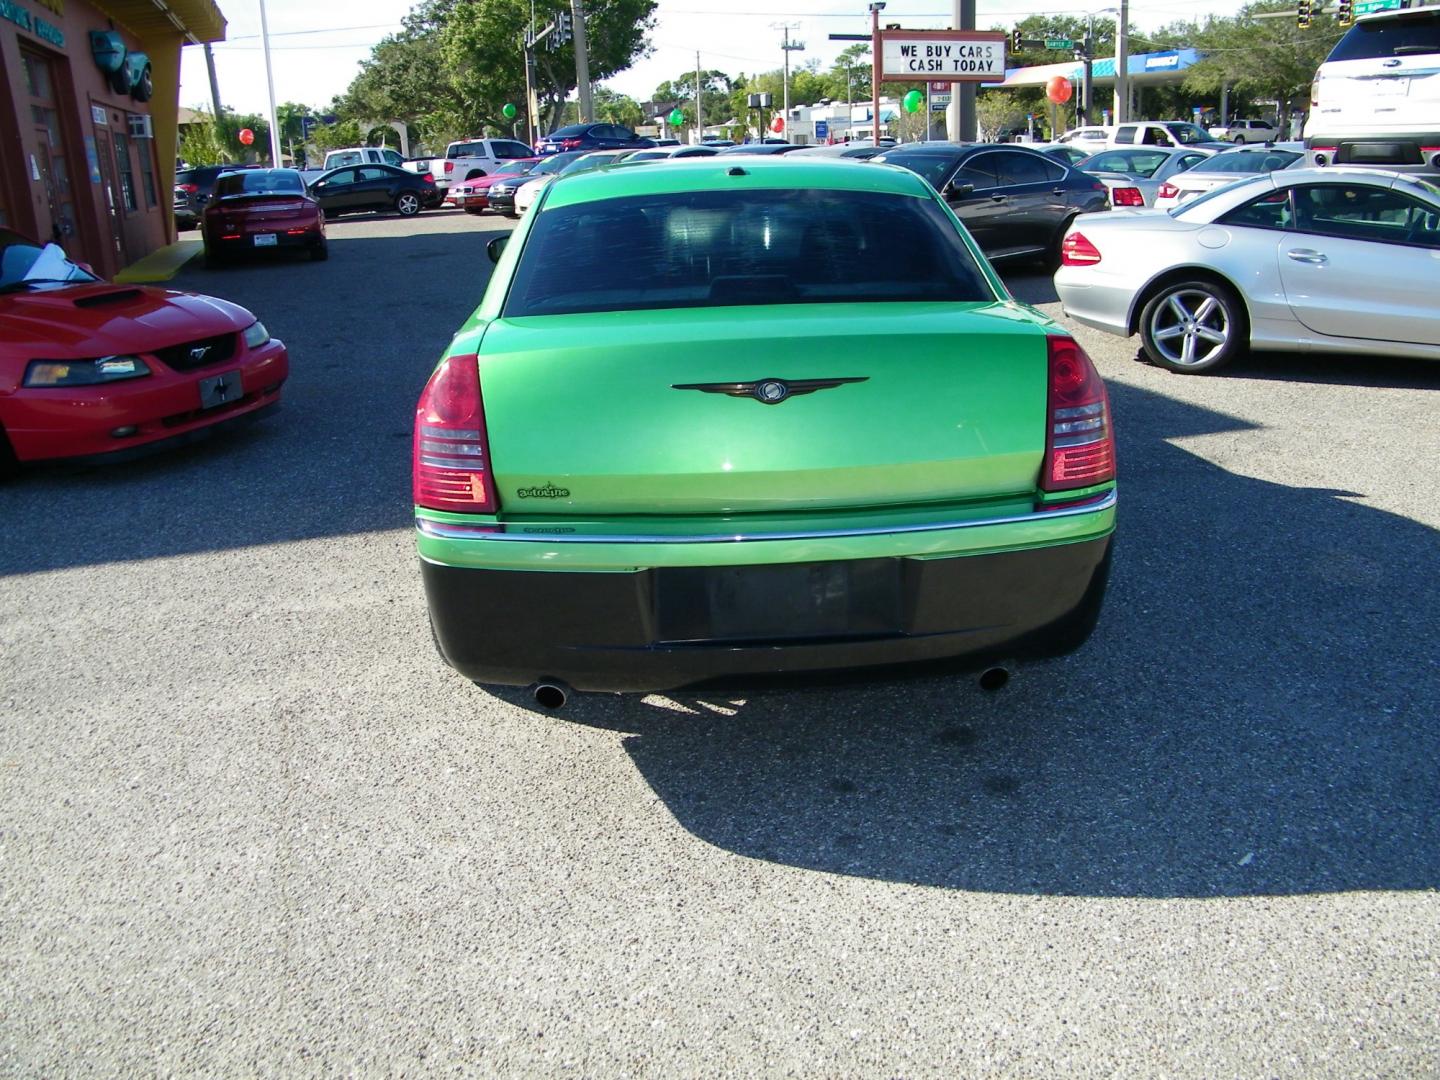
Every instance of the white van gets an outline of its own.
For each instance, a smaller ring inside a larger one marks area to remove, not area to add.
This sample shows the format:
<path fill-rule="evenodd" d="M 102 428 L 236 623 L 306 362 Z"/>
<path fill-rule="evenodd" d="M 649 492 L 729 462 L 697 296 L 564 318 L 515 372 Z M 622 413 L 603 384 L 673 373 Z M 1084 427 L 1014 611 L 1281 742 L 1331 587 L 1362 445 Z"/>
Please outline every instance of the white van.
<path fill-rule="evenodd" d="M 1336 164 L 1374 166 L 1397 171 L 1440 175 L 1440 6 L 1415 6 L 1361 16 L 1339 41 L 1319 69 L 1312 85 L 1311 108 L 1303 133 L 1309 164 L 1317 166 Z"/>

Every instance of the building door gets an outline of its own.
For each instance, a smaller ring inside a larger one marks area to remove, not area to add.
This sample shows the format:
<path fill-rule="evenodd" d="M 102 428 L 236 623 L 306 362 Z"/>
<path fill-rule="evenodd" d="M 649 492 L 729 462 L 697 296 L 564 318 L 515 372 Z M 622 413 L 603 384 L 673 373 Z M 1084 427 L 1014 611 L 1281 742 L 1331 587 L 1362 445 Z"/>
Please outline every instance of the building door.
<path fill-rule="evenodd" d="M 71 173 L 62 135 L 55 97 L 53 75 L 50 61 L 41 55 L 21 50 L 33 123 L 32 136 L 26 149 L 26 170 L 34 193 L 36 214 L 41 240 L 50 240 L 72 248 L 77 242 Z"/>
<path fill-rule="evenodd" d="M 101 175 L 106 223 L 117 259 L 117 265 L 127 265 L 129 261 L 124 241 L 120 202 L 120 194 L 116 185 L 113 161 L 113 154 L 109 131 L 97 126 L 95 130 L 95 138 L 98 162 Z"/>

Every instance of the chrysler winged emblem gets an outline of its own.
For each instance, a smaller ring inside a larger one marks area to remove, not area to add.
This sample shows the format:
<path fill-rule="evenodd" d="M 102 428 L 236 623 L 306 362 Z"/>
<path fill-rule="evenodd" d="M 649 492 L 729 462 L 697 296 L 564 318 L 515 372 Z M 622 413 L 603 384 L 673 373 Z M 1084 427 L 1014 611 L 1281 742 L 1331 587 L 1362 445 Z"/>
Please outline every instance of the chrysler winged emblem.
<path fill-rule="evenodd" d="M 764 404 L 773 405 L 781 403 L 790 397 L 808 394 L 846 384 L 868 381 L 868 377 L 835 377 L 831 378 L 786 380 L 775 378 L 769 378 L 745 382 L 729 382 L 682 384 L 671 384 L 674 390 L 691 390 L 737 397 L 749 397 Z"/>

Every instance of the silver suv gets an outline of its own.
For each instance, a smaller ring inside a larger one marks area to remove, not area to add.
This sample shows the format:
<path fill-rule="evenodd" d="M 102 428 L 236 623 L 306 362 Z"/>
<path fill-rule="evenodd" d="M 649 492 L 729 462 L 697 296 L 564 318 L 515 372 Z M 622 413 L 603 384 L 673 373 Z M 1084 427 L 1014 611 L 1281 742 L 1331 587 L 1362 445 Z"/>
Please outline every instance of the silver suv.
<path fill-rule="evenodd" d="M 1440 6 L 1415 6 L 1361 16 L 1342 38 L 1319 69 L 1312 87 L 1311 109 L 1304 132 L 1308 163 L 1317 166 L 1336 164 L 1375 166 L 1405 172 L 1440 175 Z"/>

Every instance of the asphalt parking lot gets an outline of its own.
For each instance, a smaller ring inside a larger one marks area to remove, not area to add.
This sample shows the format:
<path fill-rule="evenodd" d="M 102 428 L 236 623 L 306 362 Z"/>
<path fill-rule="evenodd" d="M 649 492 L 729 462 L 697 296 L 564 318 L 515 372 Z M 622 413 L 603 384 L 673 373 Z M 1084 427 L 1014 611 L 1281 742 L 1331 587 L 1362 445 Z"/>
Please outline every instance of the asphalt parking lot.
<path fill-rule="evenodd" d="M 253 428 L 123 467 L 40 469 L 0 488 L 0 1070 L 8 1075 L 417 1073 L 446 1070 L 582 1075 L 1424 1076 L 1440 1069 L 1440 670 L 1440 501 L 1434 476 L 1440 367 L 1356 358 L 1268 357 L 1189 379 L 1137 363 L 1135 343 L 1077 331 L 1109 383 L 1119 431 L 1121 514 L 1112 587 L 1097 635 L 1075 656 L 1023 669 L 996 695 L 958 677 L 760 696 L 580 697 L 558 716 L 472 686 L 438 662 L 427 629 L 409 522 L 410 420 L 428 370 L 481 293 L 490 267 L 483 244 L 504 222 L 446 212 L 332 223 L 330 259 L 207 271 L 194 261 L 175 283 L 250 306 L 292 350 L 284 410 Z M 1012 274 L 1016 295 L 1059 315 L 1047 277 Z"/>

